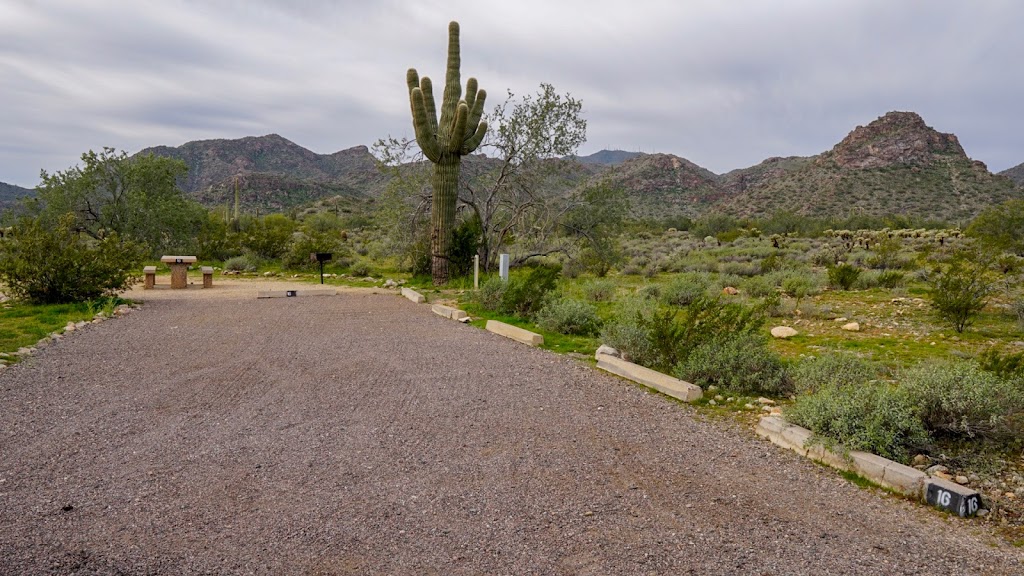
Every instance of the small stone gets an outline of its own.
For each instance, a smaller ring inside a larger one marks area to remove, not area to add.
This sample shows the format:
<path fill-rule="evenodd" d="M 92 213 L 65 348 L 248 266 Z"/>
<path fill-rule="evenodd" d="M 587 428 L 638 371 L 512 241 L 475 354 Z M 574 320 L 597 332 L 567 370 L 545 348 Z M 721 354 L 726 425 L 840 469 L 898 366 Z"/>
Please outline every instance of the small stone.
<path fill-rule="evenodd" d="M 720 402 L 724 400 L 724 397 L 721 395 L 715 395 L 713 399 L 719 402 Z"/>
<path fill-rule="evenodd" d="M 388 288 L 393 288 L 398 286 L 397 282 L 396 282 L 392 279 L 387 279 L 384 284 L 383 287 Z"/>
<path fill-rule="evenodd" d="M 774 405 L 775 401 L 767 398 L 761 397 L 759 397 L 756 402 L 762 405 Z"/>
<path fill-rule="evenodd" d="M 65 331 L 70 332 L 72 332 L 76 330 L 76 325 L 72 322 L 68 322 L 66 326 L 65 327 Z"/>
<path fill-rule="evenodd" d="M 762 406 L 762 411 L 770 413 L 774 407 L 765 405 L 766 406 Z"/>
<path fill-rule="evenodd" d="M 962 485 L 967 485 L 970 481 L 968 477 L 961 475 L 957 475 L 954 479 L 955 482 Z"/>
<path fill-rule="evenodd" d="M 948 468 L 940 464 L 937 464 L 926 469 L 926 474 L 933 475 L 938 472 L 943 473 L 948 473 Z"/>
<path fill-rule="evenodd" d="M 712 386 L 708 386 L 707 391 L 710 392 L 715 392 L 719 390 L 719 387 L 716 385 L 710 385 Z"/>
<path fill-rule="evenodd" d="M 708 404 L 712 406 L 716 406 L 717 404 L 716 400 L 712 399 L 708 401 Z"/>
<path fill-rule="evenodd" d="M 736 398 L 734 397 L 728 397 L 725 401 L 731 403 L 736 401 Z"/>
<path fill-rule="evenodd" d="M 84 321 L 80 321 L 75 324 L 76 328 L 80 328 L 78 329 L 85 327 L 88 323 Z"/>
<path fill-rule="evenodd" d="M 738 289 L 734 287 L 730 286 L 727 286 L 723 288 L 722 293 L 725 295 L 738 295 L 739 293 Z"/>
<path fill-rule="evenodd" d="M 621 358 L 621 353 L 616 349 L 612 347 L 603 344 L 596 350 L 596 356 L 602 355 L 606 355 Z"/>
<path fill-rule="evenodd" d="M 949 481 L 954 481 L 953 476 L 945 472 L 935 472 L 931 475 L 934 477 Z"/>
<path fill-rule="evenodd" d="M 268 271 L 263 274 L 264 277 L 270 277 L 274 275 L 274 273 L 270 271 Z"/>
<path fill-rule="evenodd" d="M 834 321 L 837 323 L 844 323 L 848 321 L 849 320 L 845 317 L 839 317 L 834 319 Z"/>
<path fill-rule="evenodd" d="M 775 338 L 781 339 L 785 339 L 789 338 L 798 334 L 796 330 L 790 327 L 786 326 L 779 326 L 771 328 L 771 335 Z"/>
<path fill-rule="evenodd" d="M 922 465 L 926 464 L 930 462 L 930 458 L 923 454 L 918 454 L 913 457 L 912 462 L 913 465 Z"/>
<path fill-rule="evenodd" d="M 588 517 L 593 516 L 594 514 L 594 512 L 588 510 L 583 513 L 583 516 Z"/>
<path fill-rule="evenodd" d="M 989 510 L 985 509 L 979 509 L 976 514 L 977 517 L 982 518 L 983 518 L 989 515 Z"/>
<path fill-rule="evenodd" d="M 851 322 L 841 326 L 841 329 L 845 331 L 859 332 L 861 328 L 858 322 Z"/>
<path fill-rule="evenodd" d="M 1013 492 L 1008 491 L 1003 494 L 1004 498 L 1010 499 L 1012 500 L 1017 498 L 1016 494 Z"/>
<path fill-rule="evenodd" d="M 746 403 L 744 406 L 745 409 L 752 410 L 756 409 L 756 406 L 752 405 L 754 404 Z"/>

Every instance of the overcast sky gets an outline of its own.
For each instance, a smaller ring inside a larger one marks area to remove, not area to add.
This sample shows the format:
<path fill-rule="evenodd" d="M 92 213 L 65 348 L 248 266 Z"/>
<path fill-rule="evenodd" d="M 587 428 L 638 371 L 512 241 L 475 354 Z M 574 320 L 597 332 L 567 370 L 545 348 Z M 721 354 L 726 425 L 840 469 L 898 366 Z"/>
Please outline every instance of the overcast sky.
<path fill-rule="evenodd" d="M 474 75 L 495 102 L 507 92 L 533 93 L 543 81 L 582 100 L 589 133 L 583 155 L 606 148 L 677 154 L 718 173 L 758 163 L 769 156 L 812 155 L 830 148 L 851 130 L 891 110 L 915 110 L 936 130 L 956 133 L 968 154 L 996 171 L 1024 162 L 1024 32 L 1024 2 L 1013 0 L 833 0 L 517 1 L 163 0 L 0 0 L 0 181 L 27 186 L 38 184 L 39 169 L 62 170 L 74 165 L 83 151 L 109 146 L 134 152 L 148 146 L 276 133 L 318 153 L 329 153 L 390 136 L 412 136 L 404 74 L 410 66 L 442 83 L 449 20 L 462 24 L 462 80 Z"/>

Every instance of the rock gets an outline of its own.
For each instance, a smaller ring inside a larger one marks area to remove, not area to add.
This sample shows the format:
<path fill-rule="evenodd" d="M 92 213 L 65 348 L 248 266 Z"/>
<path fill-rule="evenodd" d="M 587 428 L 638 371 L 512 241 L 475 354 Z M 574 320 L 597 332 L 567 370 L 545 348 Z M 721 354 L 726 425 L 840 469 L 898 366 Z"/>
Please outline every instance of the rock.
<path fill-rule="evenodd" d="M 609 346 L 602 344 L 597 350 L 595 355 L 605 355 L 622 358 L 622 356 L 619 350 Z"/>
<path fill-rule="evenodd" d="M 941 473 L 948 473 L 948 468 L 942 465 L 935 465 L 926 469 L 926 474 L 933 475 L 938 472 Z"/>
<path fill-rule="evenodd" d="M 976 514 L 977 517 L 982 518 L 986 517 L 989 513 L 989 510 L 985 509 L 979 509 Z"/>
<path fill-rule="evenodd" d="M 841 329 L 846 331 L 859 332 L 861 328 L 858 322 L 851 322 L 841 326 Z"/>
<path fill-rule="evenodd" d="M 726 400 L 726 402 L 731 403 L 736 401 L 736 398 L 734 397 L 728 397 Z"/>
<path fill-rule="evenodd" d="M 744 406 L 745 409 L 752 410 L 756 409 L 756 406 L 752 405 L 754 404 L 746 403 Z"/>
<path fill-rule="evenodd" d="M 372 277 L 368 276 L 362 279 L 362 281 L 372 283 L 376 281 L 376 279 Z"/>
<path fill-rule="evenodd" d="M 969 484 L 970 481 L 968 477 L 961 475 L 957 475 L 954 479 L 954 481 L 958 484 L 965 485 Z"/>
<path fill-rule="evenodd" d="M 80 321 L 75 324 L 76 328 L 80 328 L 78 329 L 85 327 L 88 323 L 84 321 Z"/>
<path fill-rule="evenodd" d="M 724 399 L 725 398 L 721 395 L 715 395 L 714 398 L 715 401 L 722 402 Z"/>
<path fill-rule="evenodd" d="M 932 474 L 933 477 L 938 478 L 949 481 L 954 481 L 953 476 L 945 472 L 938 471 Z"/>
<path fill-rule="evenodd" d="M 710 405 L 713 406 L 717 405 L 717 404 L 716 400 L 712 399 L 708 401 L 709 406 Z"/>
<path fill-rule="evenodd" d="M 396 282 L 392 279 L 387 279 L 383 286 L 383 287 L 388 288 L 393 288 L 398 286 L 398 283 Z"/>
<path fill-rule="evenodd" d="M 775 405 L 775 401 L 767 398 L 761 397 L 757 398 L 757 403 L 763 405 Z"/>
<path fill-rule="evenodd" d="M 783 339 L 789 338 L 798 334 L 796 330 L 790 327 L 786 326 L 778 326 L 771 329 L 771 334 L 774 338 Z"/>
<path fill-rule="evenodd" d="M 930 458 L 923 454 L 918 454 L 913 457 L 912 462 L 913 465 L 924 465 L 930 462 Z"/>
<path fill-rule="evenodd" d="M 66 326 L 65 327 L 65 331 L 70 332 L 72 332 L 76 330 L 76 325 L 72 322 L 68 322 Z"/>
<path fill-rule="evenodd" d="M 834 319 L 834 321 L 837 323 L 844 322 L 844 323 L 848 321 L 849 320 L 845 317 L 839 317 Z"/>
<path fill-rule="evenodd" d="M 762 411 L 770 413 L 773 409 L 771 406 L 765 405 L 763 406 L 762 407 Z"/>
<path fill-rule="evenodd" d="M 730 286 L 725 286 L 722 291 L 722 294 L 727 295 L 738 295 L 739 293 L 738 289 L 734 287 Z"/>
<path fill-rule="evenodd" d="M 719 387 L 716 385 L 710 385 L 712 386 L 708 386 L 707 391 L 711 392 L 715 392 L 719 390 Z"/>

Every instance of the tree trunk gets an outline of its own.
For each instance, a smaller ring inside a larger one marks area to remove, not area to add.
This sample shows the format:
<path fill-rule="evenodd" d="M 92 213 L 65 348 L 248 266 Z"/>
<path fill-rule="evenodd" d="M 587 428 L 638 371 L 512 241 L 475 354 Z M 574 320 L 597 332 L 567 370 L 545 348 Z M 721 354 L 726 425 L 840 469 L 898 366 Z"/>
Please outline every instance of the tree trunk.
<path fill-rule="evenodd" d="M 434 285 L 445 285 L 449 279 L 450 240 L 454 225 L 461 158 L 458 154 L 444 153 L 438 162 L 434 164 L 434 172 L 432 180 L 433 194 L 431 216 L 431 227 L 432 280 Z"/>

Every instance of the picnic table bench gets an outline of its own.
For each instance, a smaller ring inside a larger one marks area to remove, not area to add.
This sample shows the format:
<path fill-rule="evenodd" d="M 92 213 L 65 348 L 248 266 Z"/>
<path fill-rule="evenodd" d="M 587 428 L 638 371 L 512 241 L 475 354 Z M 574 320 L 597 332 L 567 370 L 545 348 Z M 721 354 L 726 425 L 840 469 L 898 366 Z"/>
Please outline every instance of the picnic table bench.
<path fill-rule="evenodd" d="M 161 257 L 161 262 L 167 264 L 171 271 L 171 289 L 185 289 L 187 286 L 187 271 L 190 265 L 197 261 L 197 257 L 193 256 L 170 256 L 166 255 Z M 146 266 L 144 269 L 144 289 L 153 289 L 155 286 L 156 266 Z M 211 288 L 213 285 L 213 268 L 208 266 L 203 266 L 201 269 L 203 276 L 203 288 Z"/>

